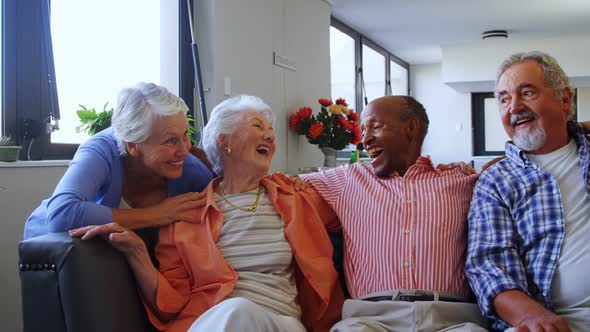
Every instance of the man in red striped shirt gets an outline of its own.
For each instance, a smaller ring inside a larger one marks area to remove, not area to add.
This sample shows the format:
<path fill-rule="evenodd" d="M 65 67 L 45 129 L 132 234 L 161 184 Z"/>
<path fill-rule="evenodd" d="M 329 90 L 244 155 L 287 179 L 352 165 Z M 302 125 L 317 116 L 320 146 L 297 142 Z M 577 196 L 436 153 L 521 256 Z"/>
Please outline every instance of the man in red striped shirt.
<path fill-rule="evenodd" d="M 430 158 L 421 156 L 422 145 L 428 128 L 429 121 L 423 106 L 411 96 L 388 96 L 372 101 L 361 114 L 361 124 L 363 132 L 363 144 L 372 157 L 371 166 L 360 163 L 300 176 L 304 181 L 310 184 L 324 197 L 340 218 L 344 236 L 344 268 L 347 285 L 352 299 L 346 301 L 343 310 L 343 320 L 333 327 L 332 331 L 462 331 L 486 331 L 487 321 L 482 317 L 476 304 L 472 303 L 472 295 L 465 278 L 464 264 L 467 238 L 467 214 L 477 174 L 467 175 L 457 168 L 442 170 L 434 167 Z"/>

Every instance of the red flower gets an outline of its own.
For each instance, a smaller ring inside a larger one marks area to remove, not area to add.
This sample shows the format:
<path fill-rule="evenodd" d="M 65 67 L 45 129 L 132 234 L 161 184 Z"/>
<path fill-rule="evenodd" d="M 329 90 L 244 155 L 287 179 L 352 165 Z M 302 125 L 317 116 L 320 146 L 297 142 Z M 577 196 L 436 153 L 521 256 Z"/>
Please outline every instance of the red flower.
<path fill-rule="evenodd" d="M 355 125 L 352 131 L 354 137 L 351 143 L 351 144 L 355 145 L 359 145 L 357 144 L 361 143 L 361 131 L 359 127 Z"/>
<path fill-rule="evenodd" d="M 338 119 L 342 127 L 343 128 L 348 131 L 350 131 L 353 129 L 354 125 L 354 123 L 345 119 L 343 116 L 338 116 Z"/>
<path fill-rule="evenodd" d="M 333 104 L 332 100 L 323 98 L 320 98 L 318 101 L 322 106 L 327 107 Z"/>
<path fill-rule="evenodd" d="M 355 122 L 357 122 L 359 120 L 358 113 L 351 111 L 349 115 L 348 116 L 349 119 Z"/>
<path fill-rule="evenodd" d="M 305 120 L 311 117 L 313 110 L 309 107 L 301 107 L 296 114 L 300 119 Z"/>
<path fill-rule="evenodd" d="M 308 134 L 309 138 L 314 139 L 318 137 L 322 132 L 323 131 L 323 127 L 322 123 L 316 122 L 309 127 Z"/>
<path fill-rule="evenodd" d="M 299 123 L 299 118 L 297 113 L 290 115 L 289 125 L 290 126 L 288 127 L 297 132 L 297 127 Z"/>
<path fill-rule="evenodd" d="M 340 98 L 339 98 L 334 102 L 338 105 L 342 105 L 348 107 L 348 105 L 345 100 L 346 99 Z"/>

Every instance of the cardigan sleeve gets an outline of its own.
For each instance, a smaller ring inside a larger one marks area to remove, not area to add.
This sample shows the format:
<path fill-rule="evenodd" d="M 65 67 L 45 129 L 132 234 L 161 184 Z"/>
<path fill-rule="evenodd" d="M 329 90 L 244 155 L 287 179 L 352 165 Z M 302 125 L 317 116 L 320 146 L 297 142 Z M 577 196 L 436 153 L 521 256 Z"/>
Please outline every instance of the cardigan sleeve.
<path fill-rule="evenodd" d="M 158 282 L 156 294 L 156 306 L 155 311 L 146 304 L 145 307 L 150 321 L 158 330 L 166 330 L 170 325 L 174 324 L 175 320 L 165 321 L 160 318 L 157 311 L 168 314 L 177 314 L 181 312 L 190 298 L 190 277 L 188 272 L 185 268 L 174 241 L 174 224 L 161 228 L 159 242 L 156 248 L 156 254 L 160 263 Z"/>

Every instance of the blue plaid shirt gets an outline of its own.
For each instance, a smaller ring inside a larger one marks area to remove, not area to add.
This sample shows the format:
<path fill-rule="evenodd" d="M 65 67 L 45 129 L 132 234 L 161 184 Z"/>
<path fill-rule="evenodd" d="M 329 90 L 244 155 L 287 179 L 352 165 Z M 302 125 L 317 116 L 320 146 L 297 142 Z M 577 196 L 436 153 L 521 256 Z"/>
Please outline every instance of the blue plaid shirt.
<path fill-rule="evenodd" d="M 555 178 L 527 159 L 525 153 L 509 142 L 506 145 L 506 158 L 498 162 L 482 173 L 475 187 L 468 219 L 468 249 L 466 267 L 467 277 L 484 314 L 494 320 L 494 329 L 503 330 L 510 326 L 496 315 L 493 306 L 493 300 L 501 292 L 512 289 L 520 290 L 548 308 L 552 308 L 550 288 L 560 255 L 560 249 L 565 233 L 565 218 L 559 186 Z M 589 159 L 588 142 L 578 125 L 573 123 L 568 123 L 569 136 L 575 140 L 583 174 L 581 174 L 590 192 L 588 180 Z"/>

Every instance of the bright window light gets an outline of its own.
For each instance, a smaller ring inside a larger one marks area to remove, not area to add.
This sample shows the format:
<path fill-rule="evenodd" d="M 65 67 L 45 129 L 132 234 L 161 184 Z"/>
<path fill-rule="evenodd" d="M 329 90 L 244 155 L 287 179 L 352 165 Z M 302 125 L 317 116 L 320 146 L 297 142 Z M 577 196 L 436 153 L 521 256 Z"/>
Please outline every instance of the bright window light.
<path fill-rule="evenodd" d="M 101 111 L 105 102 L 109 101 L 109 107 L 115 107 L 117 94 L 123 88 L 132 86 L 141 81 L 161 84 L 161 27 L 160 0 L 51 0 L 51 25 L 56 77 L 61 120 L 59 130 L 52 134 L 52 143 L 80 143 L 86 139 L 86 135 L 76 133 L 75 128 L 80 124 L 76 112 L 79 104 Z"/>
<path fill-rule="evenodd" d="M 338 98 L 345 98 L 350 108 L 355 108 L 356 103 L 355 92 L 355 42 L 353 38 L 337 29 L 330 26 L 330 48 L 331 70 L 331 96 L 334 100 Z"/>
<path fill-rule="evenodd" d="M 366 96 L 369 102 L 377 98 L 384 96 L 385 92 L 385 56 L 379 53 L 373 49 L 365 45 L 362 48 L 364 81 L 366 92 Z"/>
<path fill-rule="evenodd" d="M 390 61 L 390 70 L 391 92 L 392 95 L 408 95 L 408 70 L 393 61 Z"/>

